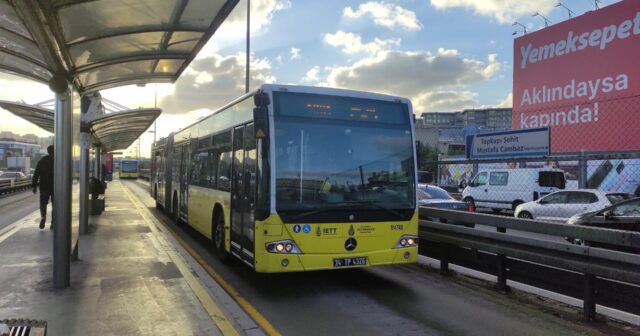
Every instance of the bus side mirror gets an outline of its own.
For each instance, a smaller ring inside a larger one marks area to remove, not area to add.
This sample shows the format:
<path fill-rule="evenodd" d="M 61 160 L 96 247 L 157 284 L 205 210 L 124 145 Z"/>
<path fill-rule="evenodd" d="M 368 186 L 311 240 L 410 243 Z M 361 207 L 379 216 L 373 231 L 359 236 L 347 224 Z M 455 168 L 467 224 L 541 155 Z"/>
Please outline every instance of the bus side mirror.
<path fill-rule="evenodd" d="M 269 127 L 268 120 L 268 111 L 267 107 L 258 106 L 253 109 L 254 129 L 254 134 L 256 138 L 264 138 L 268 137 L 268 131 Z"/>

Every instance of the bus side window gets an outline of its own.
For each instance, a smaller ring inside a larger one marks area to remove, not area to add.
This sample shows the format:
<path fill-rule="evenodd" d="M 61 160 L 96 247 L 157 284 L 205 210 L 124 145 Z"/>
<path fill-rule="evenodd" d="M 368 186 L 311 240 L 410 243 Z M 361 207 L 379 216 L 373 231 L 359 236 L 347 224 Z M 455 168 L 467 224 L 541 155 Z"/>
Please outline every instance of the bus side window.
<path fill-rule="evenodd" d="M 214 189 L 217 188 L 217 181 L 218 169 L 220 161 L 220 151 L 219 151 L 215 149 L 209 151 L 209 163 L 208 167 L 209 173 L 209 186 Z"/>
<path fill-rule="evenodd" d="M 230 191 L 231 169 L 231 130 L 214 136 L 214 145 L 218 154 L 217 157 L 218 164 L 217 165 L 217 189 L 225 191 Z"/>
<path fill-rule="evenodd" d="M 191 173 L 190 171 L 191 180 L 192 184 L 197 185 L 198 183 L 197 184 L 199 177 L 199 170 L 198 157 L 197 159 L 198 154 L 195 154 L 193 159 L 193 163 L 191 166 Z"/>
<path fill-rule="evenodd" d="M 200 186 L 204 187 L 208 187 L 208 151 L 203 151 L 198 152 L 197 156 L 198 176 L 193 180 Z"/>
<path fill-rule="evenodd" d="M 218 189 L 225 191 L 230 191 L 231 183 L 230 185 L 231 175 L 231 151 L 229 147 L 229 151 L 223 152 L 220 155 L 220 159 L 218 171 Z"/>

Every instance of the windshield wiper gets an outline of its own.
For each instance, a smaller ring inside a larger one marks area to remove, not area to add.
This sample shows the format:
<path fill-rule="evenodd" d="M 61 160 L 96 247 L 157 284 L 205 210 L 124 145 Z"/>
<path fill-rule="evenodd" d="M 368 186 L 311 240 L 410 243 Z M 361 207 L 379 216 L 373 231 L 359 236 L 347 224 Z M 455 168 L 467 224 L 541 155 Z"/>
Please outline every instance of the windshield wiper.
<path fill-rule="evenodd" d="M 402 214 L 395 210 L 374 202 L 372 201 L 355 201 L 353 202 L 346 202 L 339 206 L 335 206 L 325 207 L 305 212 L 295 215 L 290 218 L 291 221 L 295 221 L 300 219 L 306 217 L 317 214 L 322 213 L 339 210 L 360 210 L 356 207 L 360 205 L 368 206 L 372 206 L 379 209 L 383 210 L 393 215 L 398 217 L 402 217 Z"/>
<path fill-rule="evenodd" d="M 351 209 L 351 207 L 349 206 L 332 206 L 330 207 L 324 207 L 322 208 L 309 211 L 298 214 L 291 217 L 290 218 L 291 221 L 295 221 L 302 218 L 321 213 L 339 210 Z"/>
<path fill-rule="evenodd" d="M 402 217 L 402 214 L 395 210 L 387 207 L 378 203 L 371 201 L 357 201 L 355 202 L 350 202 L 347 204 L 360 205 L 367 205 L 372 206 L 385 211 L 393 215 L 400 217 Z"/>

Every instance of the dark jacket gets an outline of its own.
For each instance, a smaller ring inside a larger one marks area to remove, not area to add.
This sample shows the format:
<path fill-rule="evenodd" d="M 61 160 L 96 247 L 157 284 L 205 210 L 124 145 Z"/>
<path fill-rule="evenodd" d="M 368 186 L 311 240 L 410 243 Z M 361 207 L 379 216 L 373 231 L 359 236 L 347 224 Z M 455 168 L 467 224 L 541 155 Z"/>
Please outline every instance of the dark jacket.
<path fill-rule="evenodd" d="M 54 173 L 54 158 L 50 155 L 46 155 L 39 161 L 36 167 L 33 177 L 32 181 L 34 189 L 40 186 L 40 190 L 53 191 Z"/>

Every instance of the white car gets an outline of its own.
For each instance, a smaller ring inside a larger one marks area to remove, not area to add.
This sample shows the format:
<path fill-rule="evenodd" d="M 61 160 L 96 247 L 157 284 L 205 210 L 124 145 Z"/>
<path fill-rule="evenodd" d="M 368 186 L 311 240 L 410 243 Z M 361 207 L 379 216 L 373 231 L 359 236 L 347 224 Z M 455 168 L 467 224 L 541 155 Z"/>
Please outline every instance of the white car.
<path fill-rule="evenodd" d="M 626 193 L 612 192 L 590 189 L 580 189 L 576 190 L 555 192 L 545 196 L 537 200 L 521 204 L 516 207 L 514 214 L 515 217 L 560 223 L 565 223 L 567 219 L 577 214 L 594 211 L 598 210 L 631 198 L 632 196 Z"/>
<path fill-rule="evenodd" d="M 5 172 L 0 176 L 0 180 L 10 180 L 10 181 L 27 179 L 27 177 L 24 173 L 20 172 Z"/>
<path fill-rule="evenodd" d="M 548 168 L 520 168 L 516 169 L 487 169 L 479 171 L 463 191 L 462 196 L 462 200 L 475 210 L 476 207 L 492 208 L 494 212 L 499 212 L 502 210 L 514 210 L 520 204 L 534 200 L 553 192 L 565 189 L 566 185 L 565 174 L 563 170 Z"/>

